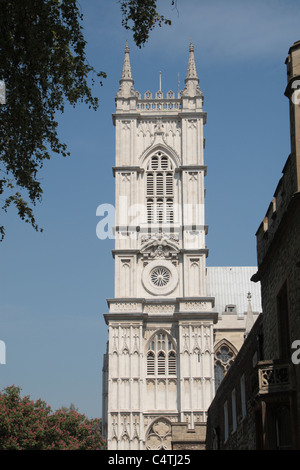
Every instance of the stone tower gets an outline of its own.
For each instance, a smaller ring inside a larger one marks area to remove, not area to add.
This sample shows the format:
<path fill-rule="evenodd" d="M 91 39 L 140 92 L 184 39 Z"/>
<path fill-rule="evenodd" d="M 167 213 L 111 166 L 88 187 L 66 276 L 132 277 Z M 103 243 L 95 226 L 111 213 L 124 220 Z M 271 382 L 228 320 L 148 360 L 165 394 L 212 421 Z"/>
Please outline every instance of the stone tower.
<path fill-rule="evenodd" d="M 173 423 L 184 422 L 193 428 L 195 423 L 205 423 L 207 409 L 214 395 L 214 357 L 213 328 L 217 315 L 214 311 L 214 298 L 208 296 L 206 289 L 206 258 L 208 253 L 205 242 L 206 230 L 204 212 L 204 179 L 205 175 L 203 127 L 207 116 L 203 109 L 203 95 L 200 89 L 194 58 L 194 48 L 191 42 L 184 90 L 177 96 L 170 90 L 165 97 L 160 89 L 154 96 L 147 90 L 143 97 L 135 90 L 127 44 L 113 121 L 116 131 L 115 165 L 113 169 L 115 179 L 116 215 L 114 260 L 115 264 L 115 297 L 108 300 L 109 313 L 104 315 L 109 331 L 109 336 L 103 370 L 103 426 L 109 449 L 171 449 L 171 427 Z"/>

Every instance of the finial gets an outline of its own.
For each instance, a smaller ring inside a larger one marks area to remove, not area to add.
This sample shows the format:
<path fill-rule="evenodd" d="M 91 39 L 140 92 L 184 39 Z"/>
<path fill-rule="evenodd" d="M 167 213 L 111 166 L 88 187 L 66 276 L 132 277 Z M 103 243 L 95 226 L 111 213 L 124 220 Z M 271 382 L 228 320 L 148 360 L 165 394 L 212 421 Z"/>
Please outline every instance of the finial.
<path fill-rule="evenodd" d="M 192 38 L 191 36 L 190 41 L 189 52 L 194 52 L 194 46 L 192 42 Z"/>
<path fill-rule="evenodd" d="M 128 41 L 126 38 L 125 52 L 125 53 L 129 53 L 129 50 Z"/>

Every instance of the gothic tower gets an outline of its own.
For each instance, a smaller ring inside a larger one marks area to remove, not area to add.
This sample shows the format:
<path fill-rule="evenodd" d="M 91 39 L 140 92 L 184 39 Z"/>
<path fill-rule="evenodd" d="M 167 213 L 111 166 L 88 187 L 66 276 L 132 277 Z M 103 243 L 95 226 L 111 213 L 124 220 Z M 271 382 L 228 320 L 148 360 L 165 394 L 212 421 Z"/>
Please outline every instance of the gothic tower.
<path fill-rule="evenodd" d="M 116 215 L 114 260 L 115 266 L 115 297 L 108 300 L 109 313 L 104 315 L 109 335 L 103 370 L 103 426 L 109 449 L 171 449 L 171 424 L 186 421 L 192 428 L 196 422 L 206 422 L 206 412 L 214 394 L 214 359 L 213 326 L 217 319 L 214 310 L 214 299 L 206 294 L 206 258 L 208 253 L 205 243 L 206 228 L 204 213 L 204 179 L 205 175 L 203 127 L 206 121 L 206 114 L 203 110 L 203 95 L 200 89 L 194 58 L 194 48 L 191 42 L 184 90 L 177 96 L 170 90 L 164 97 L 161 89 L 153 95 L 147 90 L 143 97 L 135 90 L 127 43 L 119 91 L 116 95 L 116 109 L 113 118 L 116 134 L 115 165 L 113 169 L 115 180 L 115 199 Z"/>

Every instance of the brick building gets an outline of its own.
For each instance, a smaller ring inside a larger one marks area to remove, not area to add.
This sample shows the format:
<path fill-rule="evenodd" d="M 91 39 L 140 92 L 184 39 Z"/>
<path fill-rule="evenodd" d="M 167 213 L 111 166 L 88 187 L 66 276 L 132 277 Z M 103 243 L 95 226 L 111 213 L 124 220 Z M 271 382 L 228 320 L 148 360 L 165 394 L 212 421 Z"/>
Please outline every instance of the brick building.
<path fill-rule="evenodd" d="M 289 100 L 290 120 L 291 152 L 283 169 L 282 175 L 266 214 L 256 234 L 258 270 L 251 280 L 261 283 L 262 305 L 263 314 L 259 317 L 221 385 L 208 411 L 206 449 L 300 449 L 300 366 L 298 353 L 300 340 L 300 184 L 300 41 L 299 40 L 291 46 L 286 62 L 287 70 L 287 86 L 285 94 Z"/>

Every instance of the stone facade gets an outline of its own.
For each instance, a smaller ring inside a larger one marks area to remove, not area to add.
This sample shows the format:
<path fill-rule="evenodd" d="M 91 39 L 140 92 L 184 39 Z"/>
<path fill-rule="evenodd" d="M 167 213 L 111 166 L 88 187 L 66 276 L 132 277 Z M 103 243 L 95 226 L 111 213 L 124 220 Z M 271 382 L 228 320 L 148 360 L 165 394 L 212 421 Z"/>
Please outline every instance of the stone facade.
<path fill-rule="evenodd" d="M 177 96 L 170 90 L 165 97 L 160 89 L 154 95 L 148 90 L 143 96 L 134 89 L 128 46 L 126 48 L 119 90 L 116 95 L 116 110 L 113 116 L 116 134 L 115 165 L 113 169 L 116 192 L 116 215 L 114 259 L 115 267 L 115 287 L 114 298 L 108 300 L 109 311 L 104 316 L 110 333 L 103 365 L 103 429 L 109 450 L 172 449 L 172 440 L 178 438 L 176 446 L 203 446 L 207 410 L 215 394 L 215 368 L 221 378 L 240 348 L 250 318 L 250 328 L 257 314 L 249 315 L 248 306 L 238 311 L 234 296 L 220 303 L 221 311 L 216 310 L 213 283 L 208 286 L 206 259 L 208 255 L 205 239 L 208 229 L 205 223 L 204 207 L 206 166 L 204 162 L 204 140 L 203 129 L 206 119 L 194 58 L 194 48 L 191 42 L 184 90 Z M 248 298 L 250 275 L 248 271 L 247 280 L 241 287 L 243 299 Z M 250 268 L 252 276 L 257 268 Z M 218 321 L 221 327 L 215 330 Z"/>
<path fill-rule="evenodd" d="M 256 324 L 250 333 L 227 376 L 222 383 L 208 412 L 208 424 L 207 449 L 213 448 L 216 443 L 215 434 L 218 429 L 220 438 L 217 448 L 236 449 L 246 448 L 244 443 L 248 442 L 247 448 L 258 449 L 300 449 L 300 367 L 299 363 L 300 331 L 299 313 L 300 309 L 300 133 L 300 92 L 296 90 L 300 85 L 300 40 L 291 47 L 286 61 L 288 82 L 285 94 L 289 98 L 290 116 L 291 152 L 283 169 L 283 175 L 279 182 L 265 217 L 256 233 L 257 243 L 258 270 L 251 280 L 261 283 L 262 303 L 262 315 L 258 325 L 261 324 L 261 343 L 257 344 L 258 337 L 255 333 Z M 248 370 L 245 380 L 252 384 L 246 391 L 247 412 L 237 433 L 233 433 L 230 427 L 230 417 L 232 413 L 227 395 L 237 382 L 237 376 L 243 370 Z M 247 347 L 252 357 L 257 356 L 256 365 L 252 372 L 244 352 Z M 224 406 L 229 419 L 224 423 Z M 228 410 L 224 404 L 227 399 Z"/>
<path fill-rule="evenodd" d="M 205 274 L 207 251 L 205 243 L 206 226 L 204 220 L 204 179 L 205 175 L 203 127 L 207 116 L 203 109 L 203 95 L 200 89 L 194 58 L 194 47 L 190 44 L 189 58 L 184 90 L 177 96 L 171 90 L 164 96 L 160 89 L 154 96 L 149 90 L 143 96 L 134 90 L 128 49 L 126 44 L 120 87 L 116 97 L 116 111 L 112 118 L 116 129 L 116 158 L 114 170 L 116 190 L 116 217 L 114 258 L 115 262 L 115 297 L 108 300 L 109 312 L 104 316 L 109 328 L 109 338 L 104 370 L 104 427 L 109 449 L 171 449 L 171 424 L 181 421 L 188 422 L 193 427 L 194 422 L 205 422 L 206 411 L 214 393 L 214 360 L 213 327 L 218 315 L 213 309 L 214 299 L 206 294 Z"/>

